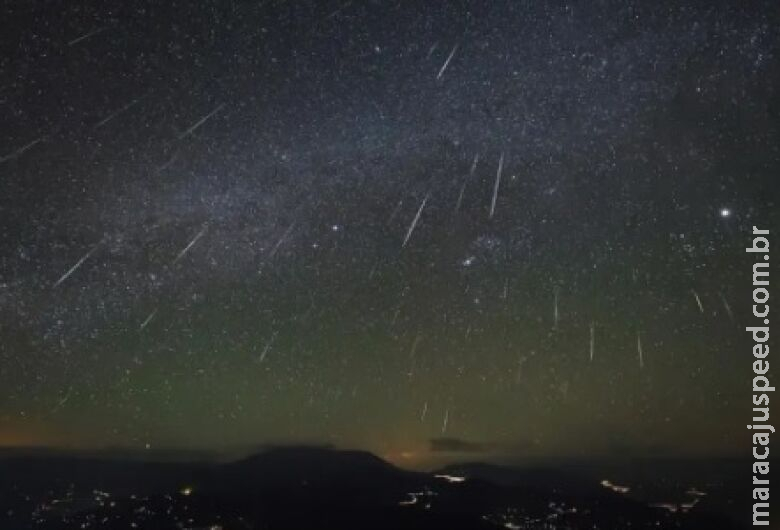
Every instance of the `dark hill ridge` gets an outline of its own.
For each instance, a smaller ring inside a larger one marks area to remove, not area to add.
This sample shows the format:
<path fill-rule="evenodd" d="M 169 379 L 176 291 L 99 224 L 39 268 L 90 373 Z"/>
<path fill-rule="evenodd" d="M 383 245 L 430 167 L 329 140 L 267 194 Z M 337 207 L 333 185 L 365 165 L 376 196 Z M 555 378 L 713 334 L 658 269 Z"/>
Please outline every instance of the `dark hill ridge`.
<path fill-rule="evenodd" d="M 593 489 L 595 479 L 575 469 L 562 469 L 547 465 L 543 466 L 537 465 L 522 468 L 475 462 L 449 465 L 436 473 L 443 474 L 449 474 L 467 477 L 473 479 L 480 479 L 500 485 L 507 486 L 515 486 L 525 484 L 534 484 L 560 490 L 576 492 L 581 489 Z"/>
<path fill-rule="evenodd" d="M 603 459 L 597 460 L 563 459 L 529 462 L 514 466 L 496 465 L 479 462 L 457 463 L 444 468 L 438 473 L 448 473 L 483 480 L 508 487 L 527 485 L 576 497 L 587 496 L 607 478 L 611 483 L 631 488 L 626 497 L 649 505 L 680 503 L 689 503 L 696 498 L 696 511 L 712 513 L 740 522 L 743 527 L 750 526 L 751 511 L 750 496 L 752 478 L 750 474 L 751 462 L 738 458 L 640 458 Z M 705 496 L 700 496 L 695 492 L 706 492 Z M 607 493 L 609 489 L 601 488 L 602 493 Z"/>
<path fill-rule="evenodd" d="M 316 503 L 323 499 L 328 503 L 333 496 L 356 498 L 373 506 L 395 504 L 414 488 L 421 488 L 430 478 L 429 474 L 404 471 L 367 452 L 305 447 L 286 447 L 272 449 L 223 466 L 216 470 L 214 478 L 206 487 L 207 494 L 223 497 L 228 496 L 232 498 L 250 496 L 259 491 L 276 502 L 282 503 L 292 499 L 296 501 L 303 499 L 310 503 Z"/>
<path fill-rule="evenodd" d="M 479 464 L 452 465 L 438 474 L 403 471 L 369 453 L 314 447 L 279 447 L 228 464 L 166 463 L 79 458 L 34 456 L 0 459 L 0 528 L 35 528 L 64 530 L 74 528 L 145 528 L 158 530 L 180 528 L 350 529 L 406 529 L 423 528 L 472 529 L 509 527 L 532 528 L 546 522 L 573 529 L 588 528 L 675 528 L 693 530 L 722 530 L 739 528 L 720 517 L 710 517 L 694 509 L 689 514 L 671 513 L 601 487 L 597 481 L 560 468 L 525 470 Z"/>
<path fill-rule="evenodd" d="M 324 447 L 277 447 L 232 463 L 225 466 L 226 470 L 243 473 L 257 473 L 279 480 L 288 480 L 292 478 L 335 478 L 347 475 L 369 477 L 373 475 L 396 475 L 406 473 L 369 452 L 350 450 L 336 450 Z"/>

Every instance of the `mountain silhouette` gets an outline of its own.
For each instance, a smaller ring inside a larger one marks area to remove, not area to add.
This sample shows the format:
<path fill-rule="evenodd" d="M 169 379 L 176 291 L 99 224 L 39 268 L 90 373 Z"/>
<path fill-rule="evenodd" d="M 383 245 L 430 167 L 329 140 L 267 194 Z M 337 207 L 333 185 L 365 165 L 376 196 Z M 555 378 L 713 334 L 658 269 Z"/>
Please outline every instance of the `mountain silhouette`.
<path fill-rule="evenodd" d="M 304 482 L 311 485 L 331 483 L 335 481 L 346 484 L 364 484 L 373 479 L 388 481 L 401 478 L 407 478 L 412 475 L 397 468 L 368 452 L 358 451 L 339 451 L 324 447 L 277 447 L 227 465 L 222 469 L 223 473 L 237 478 L 242 476 L 255 483 L 271 482 L 275 484 L 295 484 Z"/>
<path fill-rule="evenodd" d="M 338 450 L 321 447 L 276 447 L 230 463 L 166 463 L 59 455 L 14 456 L 0 459 L 0 528 L 62 530 L 80 528 L 142 528 L 158 530 L 181 528 L 244 529 L 454 529 L 539 528 L 675 528 L 691 530 L 731 530 L 741 528 L 718 514 L 709 514 L 694 507 L 686 513 L 659 508 L 604 487 L 596 477 L 564 468 L 517 469 L 477 463 L 449 466 L 435 473 L 404 471 L 367 452 Z"/>

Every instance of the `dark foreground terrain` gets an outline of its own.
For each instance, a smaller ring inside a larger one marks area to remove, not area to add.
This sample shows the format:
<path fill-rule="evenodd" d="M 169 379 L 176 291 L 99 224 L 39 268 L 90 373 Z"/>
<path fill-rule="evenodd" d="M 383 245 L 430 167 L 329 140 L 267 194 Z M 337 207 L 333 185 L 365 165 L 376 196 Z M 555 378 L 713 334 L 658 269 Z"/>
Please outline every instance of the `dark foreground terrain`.
<path fill-rule="evenodd" d="M 0 528 L 10 530 L 31 528 L 46 529 L 122 528 L 165 529 L 496 529 L 672 529 L 711 530 L 744 528 L 739 514 L 748 514 L 747 489 L 735 496 L 728 479 L 740 468 L 732 462 L 660 462 L 615 466 L 589 464 L 515 468 L 475 464 L 452 466 L 433 474 L 403 471 L 368 453 L 312 448 L 279 448 L 228 464 L 151 462 L 132 459 L 81 457 L 45 454 L 31 455 L 6 454 L 0 461 Z"/>

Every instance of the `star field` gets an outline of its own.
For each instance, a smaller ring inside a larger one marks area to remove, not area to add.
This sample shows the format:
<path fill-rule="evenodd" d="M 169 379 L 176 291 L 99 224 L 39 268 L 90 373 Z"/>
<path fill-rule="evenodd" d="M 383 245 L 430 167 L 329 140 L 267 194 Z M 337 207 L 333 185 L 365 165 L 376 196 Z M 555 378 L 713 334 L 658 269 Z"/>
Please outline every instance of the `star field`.
<path fill-rule="evenodd" d="M 776 228 L 777 173 L 780 168 L 777 11 L 773 4 L 620 2 L 244 2 L 187 3 L 8 4 L 0 41 L 0 445 L 240 450 L 268 443 L 325 443 L 366 449 L 413 466 L 443 451 L 439 438 L 477 444 L 500 457 L 620 454 L 738 454 L 748 443 L 734 431 L 748 413 L 750 258 L 744 255 L 752 225 Z"/>

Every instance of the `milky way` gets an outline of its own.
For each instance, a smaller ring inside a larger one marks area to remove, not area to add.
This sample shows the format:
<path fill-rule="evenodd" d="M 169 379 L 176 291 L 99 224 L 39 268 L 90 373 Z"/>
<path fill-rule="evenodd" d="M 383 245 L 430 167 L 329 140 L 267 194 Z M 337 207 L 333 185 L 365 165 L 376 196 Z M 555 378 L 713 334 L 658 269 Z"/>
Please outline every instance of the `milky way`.
<path fill-rule="evenodd" d="M 449 445 L 486 447 L 497 456 L 550 455 L 737 453 L 746 447 L 734 430 L 747 414 L 749 265 L 743 253 L 751 225 L 776 228 L 779 126 L 777 12 L 770 1 L 748 7 L 735 2 L 699 7 L 663 2 L 446 2 L 245 2 L 108 3 L 100 7 L 18 3 L 6 8 L 0 46 L 0 444 L 234 450 L 269 443 L 324 443 L 369 449 L 414 464 Z"/>

